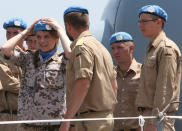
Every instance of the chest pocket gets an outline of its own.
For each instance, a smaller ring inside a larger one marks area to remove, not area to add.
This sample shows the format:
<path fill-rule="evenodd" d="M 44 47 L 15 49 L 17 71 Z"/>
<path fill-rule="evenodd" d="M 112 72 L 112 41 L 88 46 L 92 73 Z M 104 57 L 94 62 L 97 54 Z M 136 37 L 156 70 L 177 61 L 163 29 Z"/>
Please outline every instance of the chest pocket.
<path fill-rule="evenodd" d="M 22 77 L 23 79 L 22 83 L 26 85 L 28 87 L 34 87 L 35 75 L 35 69 L 32 67 L 27 67 L 25 71 L 24 70 Z"/>
<path fill-rule="evenodd" d="M 53 89 L 57 89 L 64 88 L 65 76 L 65 70 L 60 67 L 60 65 L 56 65 L 58 64 L 54 65 L 49 65 L 45 70 L 44 74 L 45 76 L 44 75 L 45 79 L 45 84 L 46 86 L 44 88 L 48 87 L 47 88 L 51 87 Z"/>
<path fill-rule="evenodd" d="M 130 80 L 128 83 L 128 87 L 129 85 L 128 91 L 131 93 L 137 93 L 139 85 L 139 79 L 132 79 L 134 80 Z"/>
<path fill-rule="evenodd" d="M 146 66 L 146 67 L 153 68 L 155 67 L 156 61 L 156 56 L 150 56 L 149 58 L 148 56 L 146 63 L 145 62 Z"/>

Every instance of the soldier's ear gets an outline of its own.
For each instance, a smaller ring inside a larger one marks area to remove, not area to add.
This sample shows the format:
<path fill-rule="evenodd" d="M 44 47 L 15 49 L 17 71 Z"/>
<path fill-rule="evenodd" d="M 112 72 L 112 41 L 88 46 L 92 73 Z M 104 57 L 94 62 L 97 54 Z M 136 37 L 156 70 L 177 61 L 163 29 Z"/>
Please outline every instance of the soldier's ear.
<path fill-rule="evenodd" d="M 130 47 L 130 52 L 133 53 L 134 49 L 134 45 L 130 45 L 129 49 Z"/>
<path fill-rule="evenodd" d="M 162 21 L 159 17 L 157 20 L 158 23 L 162 25 Z"/>

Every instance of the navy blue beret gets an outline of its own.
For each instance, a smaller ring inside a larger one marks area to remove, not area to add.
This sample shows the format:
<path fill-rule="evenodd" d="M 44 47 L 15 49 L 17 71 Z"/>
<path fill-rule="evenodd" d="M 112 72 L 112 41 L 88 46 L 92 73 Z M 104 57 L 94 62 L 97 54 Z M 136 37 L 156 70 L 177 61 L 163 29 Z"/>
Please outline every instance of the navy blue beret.
<path fill-rule="evenodd" d="M 19 27 L 24 29 L 27 28 L 27 23 L 21 18 L 13 17 L 15 18 L 12 18 L 4 22 L 3 27 L 5 29 L 7 29 L 7 27 Z"/>
<path fill-rule="evenodd" d="M 36 34 L 37 31 L 45 31 L 54 30 L 52 27 L 47 24 L 42 22 L 43 21 L 39 21 L 38 23 L 34 25 L 33 33 Z"/>
<path fill-rule="evenodd" d="M 118 33 L 114 33 L 110 38 L 110 46 L 112 43 L 119 42 L 132 41 L 133 41 L 133 39 L 131 35 L 125 32 L 116 32 Z"/>
<path fill-rule="evenodd" d="M 166 21 L 167 21 L 168 16 L 165 10 L 163 10 L 160 6 L 156 5 L 147 5 L 145 6 L 144 6 L 139 10 L 138 15 L 140 18 L 141 13 L 149 13 L 155 15 L 156 15 L 162 18 Z"/>
<path fill-rule="evenodd" d="M 62 16 L 64 16 L 69 13 L 72 12 L 83 12 L 87 14 L 89 14 L 88 10 L 87 9 L 80 6 L 71 6 L 64 11 L 64 15 Z"/>

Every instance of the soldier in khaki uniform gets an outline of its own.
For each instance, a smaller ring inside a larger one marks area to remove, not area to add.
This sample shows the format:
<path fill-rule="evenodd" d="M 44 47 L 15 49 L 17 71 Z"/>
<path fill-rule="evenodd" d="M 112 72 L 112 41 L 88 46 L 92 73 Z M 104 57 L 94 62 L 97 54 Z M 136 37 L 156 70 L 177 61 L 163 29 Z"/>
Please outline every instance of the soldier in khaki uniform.
<path fill-rule="evenodd" d="M 139 84 L 140 75 L 141 69 L 141 64 L 137 62 L 136 61 L 133 57 L 133 53 L 134 49 L 133 39 L 131 35 L 125 32 L 117 32 L 112 35 L 110 39 L 110 44 L 112 55 L 116 61 L 117 63 L 116 72 L 117 70 L 117 85 L 118 83 L 117 98 L 118 102 L 115 108 L 114 113 L 114 117 L 136 117 L 138 116 L 138 112 L 136 107 L 135 104 L 136 97 Z M 115 120 L 114 123 L 114 131 L 136 131 L 138 127 L 138 120 Z"/>
<path fill-rule="evenodd" d="M 17 120 L 17 111 L 18 103 L 17 105 L 18 98 L 18 94 L 20 85 L 21 71 L 20 67 L 16 66 L 15 66 L 6 59 L 6 58 L 0 50 L 0 76 L 1 76 L 0 80 L 2 85 L 0 89 L 0 121 L 8 121 Z M 11 18 L 11 19 L 6 21 L 3 26 L 6 30 L 6 34 L 7 40 L 8 40 L 16 35 L 27 27 L 26 22 L 19 18 Z M 16 130 L 16 126 L 18 125 L 0 125 L 0 130 L 3 131 L 11 131 Z M 23 43 L 23 41 L 20 41 L 18 44 L 17 48 L 24 50 Z"/>
<path fill-rule="evenodd" d="M 116 105 L 116 87 L 117 89 L 116 75 L 113 64 L 112 59 L 109 53 L 105 47 L 98 41 L 93 37 L 89 31 L 89 23 L 88 10 L 82 7 L 76 6 L 70 6 L 64 13 L 64 19 L 67 33 L 71 40 L 74 40 L 71 46 L 72 51 L 71 56 L 67 65 L 67 96 L 68 102 L 67 111 L 64 118 L 66 119 L 70 119 L 74 117 L 79 118 L 109 118 L 113 117 L 112 109 L 115 103 Z M 113 120 L 104 120 L 102 121 L 88 121 L 76 122 L 76 131 L 112 131 L 113 127 Z M 64 122 L 61 126 L 60 131 L 68 131 L 70 126 L 70 122 Z"/>
<path fill-rule="evenodd" d="M 167 19 L 167 13 L 160 7 L 156 5 L 149 5 L 142 7 L 139 11 L 139 27 L 144 37 L 146 37 L 150 40 L 144 60 L 144 64 L 143 65 L 141 74 L 140 87 L 138 93 L 137 99 L 136 100 L 136 104 L 139 110 L 142 114 L 147 116 L 156 115 L 157 110 L 162 111 L 166 106 L 168 104 L 173 101 L 178 101 L 179 99 L 180 87 L 181 65 L 180 63 L 181 55 L 180 51 L 177 45 L 171 40 L 167 37 L 163 31 L 163 27 Z M 164 120 L 163 123 L 164 127 L 164 131 L 174 131 L 174 120 Z M 145 122 L 145 129 L 148 131 L 156 131 L 156 123 L 151 120 Z M 174 104 L 169 107 L 167 111 L 167 115 L 173 115 L 178 109 L 178 104 Z"/>

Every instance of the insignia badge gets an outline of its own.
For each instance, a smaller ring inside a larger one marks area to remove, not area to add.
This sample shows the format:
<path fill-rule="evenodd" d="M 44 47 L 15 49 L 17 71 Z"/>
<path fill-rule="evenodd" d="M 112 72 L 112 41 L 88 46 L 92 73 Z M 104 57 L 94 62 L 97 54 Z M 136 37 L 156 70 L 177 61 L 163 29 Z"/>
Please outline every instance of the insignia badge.
<path fill-rule="evenodd" d="M 78 53 L 76 56 L 76 58 L 80 57 L 82 54 L 83 53 Z"/>
<path fill-rule="evenodd" d="M 19 21 L 14 21 L 14 25 L 16 26 L 20 26 L 21 24 L 21 22 Z"/>
<path fill-rule="evenodd" d="M 45 26 L 46 30 L 51 30 L 52 28 L 48 25 Z"/>
<path fill-rule="evenodd" d="M 170 57 L 172 57 L 172 54 L 168 53 L 166 53 L 165 56 Z"/>
<path fill-rule="evenodd" d="M 155 9 L 153 7 L 149 7 L 148 9 L 147 7 L 147 11 L 151 13 L 155 12 Z"/>
<path fill-rule="evenodd" d="M 116 40 L 119 41 L 121 41 L 123 39 L 122 35 L 118 35 L 117 37 L 116 35 Z"/>

